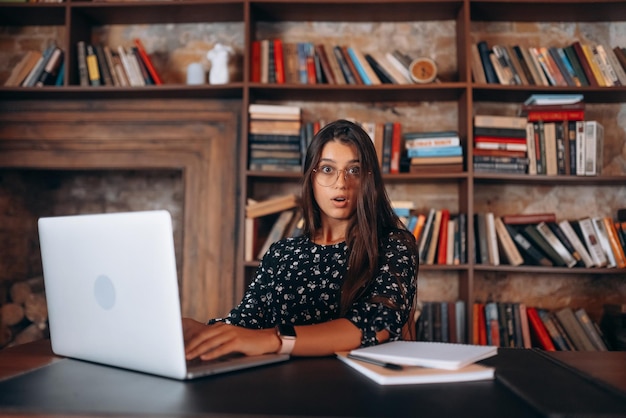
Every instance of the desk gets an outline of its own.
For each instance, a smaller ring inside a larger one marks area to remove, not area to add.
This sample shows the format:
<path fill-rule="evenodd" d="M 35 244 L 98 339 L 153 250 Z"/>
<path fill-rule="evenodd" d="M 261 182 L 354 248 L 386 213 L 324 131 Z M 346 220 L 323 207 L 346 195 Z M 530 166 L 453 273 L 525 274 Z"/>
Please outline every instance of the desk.
<path fill-rule="evenodd" d="M 380 386 L 334 358 L 295 358 L 289 362 L 186 382 L 182 382 L 53 356 L 48 341 L 43 341 L 0 351 L 0 377 L 6 377 L 0 383 L 0 414 L 28 415 L 135 416 L 216 416 L 347 417 L 442 417 L 465 416 L 496 417 L 532 417 L 545 415 L 542 410 L 514 392 L 509 386 L 517 377 L 509 372 L 525 368 L 523 358 L 534 353 L 529 350 L 505 350 L 486 362 L 511 377 L 505 385 L 498 380 L 449 384 L 398 386 Z M 624 406 L 623 412 L 626 417 L 626 397 L 621 403 L 617 396 L 618 407 Z M 619 409 L 608 411 L 613 416 L 620 416 Z M 531 361 L 550 361 L 538 356 Z M 607 411 L 597 409 L 598 416 Z M 625 354 L 619 366 L 624 367 Z M 16 374 L 34 368 L 33 372 Z"/>

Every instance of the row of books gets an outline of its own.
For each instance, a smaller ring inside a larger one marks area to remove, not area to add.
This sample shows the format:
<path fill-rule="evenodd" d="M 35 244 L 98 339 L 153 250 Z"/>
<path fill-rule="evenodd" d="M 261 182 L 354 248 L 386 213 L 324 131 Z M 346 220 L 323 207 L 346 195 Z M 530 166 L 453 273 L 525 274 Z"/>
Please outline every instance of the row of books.
<path fill-rule="evenodd" d="M 453 343 L 468 343 L 468 338 L 466 330 L 466 308 L 465 301 L 458 300 L 453 302 L 441 301 L 425 301 L 418 303 L 419 316 L 416 323 L 416 333 L 418 341 Z"/>
<path fill-rule="evenodd" d="M 27 51 L 13 68 L 4 85 L 8 87 L 16 87 L 20 86 L 25 87 L 62 86 L 64 78 L 64 51 L 53 43 L 42 52 L 34 50 Z"/>
<path fill-rule="evenodd" d="M 491 345 L 500 347 L 529 348 L 535 347 L 550 351 L 608 351 L 610 347 L 598 325 L 589 316 L 584 308 L 576 308 L 566 307 L 550 311 L 550 310 L 527 306 L 523 303 L 497 302 L 474 302 L 473 309 L 472 340 L 475 345 Z"/>
<path fill-rule="evenodd" d="M 626 219 L 619 218 L 615 220 L 611 217 L 584 217 L 579 219 L 563 220 L 558 221 L 555 213 L 534 213 L 497 216 L 492 212 L 474 213 L 476 264 L 497 265 L 506 264 L 515 266 L 524 265 L 556 266 L 561 267 L 587 267 L 626 268 Z"/>
<path fill-rule="evenodd" d="M 128 47 L 119 46 L 115 48 L 99 44 L 88 44 L 82 40 L 77 43 L 77 55 L 80 86 L 116 86 L 123 87 L 132 86 L 161 85 L 162 81 L 140 39 L 134 38 L 134 46 Z"/>
<path fill-rule="evenodd" d="M 251 82 L 287 84 L 332 84 L 341 85 L 350 84 L 357 85 L 408 84 L 413 82 L 409 70 L 412 61 L 411 57 L 397 50 L 383 54 L 379 52 L 363 53 L 359 48 L 343 45 L 336 45 L 308 42 L 285 42 L 281 39 L 275 39 L 253 40 L 251 51 Z"/>
<path fill-rule="evenodd" d="M 472 73 L 476 83 L 484 83 L 510 85 L 528 85 L 574 87 L 583 86 L 606 87 L 626 85 L 626 49 L 618 46 L 613 48 L 600 44 L 576 41 L 564 47 L 550 46 L 526 47 L 518 45 L 494 45 L 490 47 L 486 41 L 481 41 L 472 45 Z"/>
<path fill-rule="evenodd" d="M 600 122 L 593 120 L 585 120 L 585 103 L 581 100 L 575 103 L 559 104 L 537 104 L 525 103 L 520 108 L 520 116 L 478 115 L 474 116 L 474 142 L 473 163 L 474 171 L 504 173 L 538 175 L 563 175 L 596 176 L 602 173 L 604 153 L 604 127 Z"/>
<path fill-rule="evenodd" d="M 396 213 L 409 231 L 413 233 L 418 243 L 420 264 L 458 265 L 467 263 L 467 219 L 464 213 L 453 214 L 447 209 L 429 209 L 427 213 L 415 213 L 412 201 L 393 201 L 392 205 Z"/>

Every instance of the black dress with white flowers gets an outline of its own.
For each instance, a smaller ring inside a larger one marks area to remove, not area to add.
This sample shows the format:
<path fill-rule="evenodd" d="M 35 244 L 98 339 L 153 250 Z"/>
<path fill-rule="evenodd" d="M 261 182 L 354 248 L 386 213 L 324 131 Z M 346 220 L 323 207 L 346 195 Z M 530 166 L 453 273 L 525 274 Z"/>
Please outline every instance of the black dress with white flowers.
<path fill-rule="evenodd" d="M 294 325 L 305 325 L 325 322 L 340 317 L 340 299 L 342 282 L 347 270 L 347 246 L 345 242 L 331 245 L 318 245 L 305 236 L 286 238 L 273 244 L 264 256 L 252 282 L 239 305 L 221 320 L 231 324 L 255 329 L 270 328 L 280 323 L 290 323 Z M 380 251 L 381 262 L 375 279 L 362 296 L 355 301 L 344 316 L 362 331 L 362 346 L 377 344 L 376 333 L 384 329 L 390 331 L 392 341 L 400 337 L 402 325 L 406 322 L 416 290 L 416 274 L 418 266 L 418 258 L 406 244 L 406 239 L 411 239 L 406 231 L 395 230 L 381 240 Z M 379 302 L 370 302 L 373 296 L 381 296 L 389 299 L 398 306 L 397 310 Z"/>

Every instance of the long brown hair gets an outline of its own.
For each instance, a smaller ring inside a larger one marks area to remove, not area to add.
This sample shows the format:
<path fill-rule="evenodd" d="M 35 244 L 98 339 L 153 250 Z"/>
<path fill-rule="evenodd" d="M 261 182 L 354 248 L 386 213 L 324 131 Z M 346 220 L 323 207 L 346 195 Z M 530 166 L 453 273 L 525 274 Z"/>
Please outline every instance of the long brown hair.
<path fill-rule="evenodd" d="M 356 147 L 362 173 L 360 182 L 355 215 L 349 222 L 346 233 L 346 241 L 349 253 L 347 274 L 342 285 L 341 304 L 341 312 L 345 313 L 353 301 L 357 299 L 374 278 L 379 266 L 379 240 L 392 230 L 401 228 L 401 222 L 393 210 L 384 185 L 375 149 L 369 136 L 359 125 L 346 120 L 338 120 L 328 124 L 317 133 L 308 147 L 304 165 L 302 185 L 302 201 L 304 220 L 304 234 L 313 238 L 321 227 L 321 212 L 313 193 L 313 171 L 319 163 L 324 146 L 331 140 Z M 409 243 L 417 254 L 417 249 L 411 233 Z M 384 299 L 383 303 L 394 305 L 389 301 Z"/>

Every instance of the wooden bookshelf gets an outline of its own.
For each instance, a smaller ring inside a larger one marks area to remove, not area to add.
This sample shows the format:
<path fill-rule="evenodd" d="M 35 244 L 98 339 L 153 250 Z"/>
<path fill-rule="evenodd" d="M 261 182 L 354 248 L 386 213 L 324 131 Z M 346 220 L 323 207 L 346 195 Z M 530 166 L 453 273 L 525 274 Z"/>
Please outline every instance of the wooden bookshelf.
<path fill-rule="evenodd" d="M 238 301 L 257 263 L 243 263 L 243 227 L 247 197 L 261 198 L 280 190 L 297 190 L 298 174 L 247 171 L 247 108 L 250 103 L 298 103 L 305 111 L 305 118 L 318 118 L 328 105 L 341 109 L 336 115 L 375 117 L 381 121 L 391 116 L 413 128 L 429 127 L 426 121 L 437 114 L 429 115 L 427 105 L 433 104 L 454 115 L 443 121 L 459 132 L 466 157 L 466 169 L 461 173 L 419 175 L 405 173 L 385 176 L 392 197 L 407 199 L 402 193 L 437 197 L 435 191 L 440 188 L 447 191 L 447 198 L 431 204 L 442 205 L 453 201 L 454 209 L 470 216 L 492 204 L 481 199 L 493 188 L 557 188 L 579 190 L 591 196 L 595 187 L 613 188 L 617 197 L 611 204 L 626 207 L 626 172 L 589 178 L 576 177 L 495 175 L 474 172 L 471 165 L 472 117 L 478 111 L 501 105 L 510 111 L 533 93 L 584 93 L 586 103 L 597 107 L 626 105 L 626 87 L 592 88 L 487 85 L 472 82 L 470 45 L 485 34 L 480 29 L 486 25 L 533 24 L 555 24 L 559 22 L 590 25 L 624 25 L 626 13 L 622 0 L 580 0 L 570 1 L 548 0 L 395 0 L 389 1 L 351 0 L 340 1 L 226 0 L 183 0 L 130 2 L 69 1 L 62 3 L 0 3 L 0 26 L 61 26 L 66 37 L 56 41 L 65 51 L 66 74 L 64 87 L 26 88 L 0 88 L 0 100 L 14 99 L 31 101 L 66 99 L 91 101 L 125 99 L 146 100 L 186 99 L 201 100 L 235 99 L 241 103 L 241 124 L 238 139 L 240 152 L 238 162 L 239 198 L 237 202 L 236 257 L 233 304 Z M 307 25 L 314 23 L 357 25 L 371 22 L 392 25 L 447 25 L 454 29 L 445 36 L 452 52 L 447 58 L 451 69 L 440 83 L 420 85 L 339 86 L 335 85 L 265 84 L 250 82 L 251 42 L 281 32 L 285 23 Z M 193 24 L 207 22 L 239 22 L 243 30 L 243 79 L 223 86 L 170 84 L 140 88 L 102 87 L 79 87 L 75 46 L 77 41 L 90 39 L 93 28 L 108 25 Z M 477 291 L 480 282 L 489 281 L 491 277 L 542 276 L 547 280 L 554 274 L 577 278 L 608 279 L 624 291 L 624 270 L 608 269 L 554 269 L 535 267 L 483 266 L 471 262 L 460 266 L 422 265 L 420 276 L 432 281 L 443 275 L 446 287 L 454 287 L 457 297 L 467 301 L 467 320 L 471 325 L 472 315 L 471 302 L 485 295 Z M 545 204 L 560 216 L 571 216 L 571 207 L 561 207 L 544 196 Z M 487 34 L 490 38 L 513 39 L 516 34 L 495 28 Z M 468 243 L 468 260 L 474 258 L 474 244 L 471 238 Z M 617 141 L 624 143 L 625 132 L 618 132 Z M 468 237 L 473 237 L 474 227 L 468 222 Z M 398 114 L 390 116 L 389 108 L 399 108 Z M 428 207 L 430 203 L 419 198 L 419 206 Z M 498 209 L 502 208 L 497 196 L 492 196 Z M 589 310 L 597 315 L 598 300 L 594 309 Z M 347 107 L 357 108 L 351 114 Z M 613 301 L 616 295 L 605 295 Z M 423 113 L 415 114 L 413 108 Z"/>

